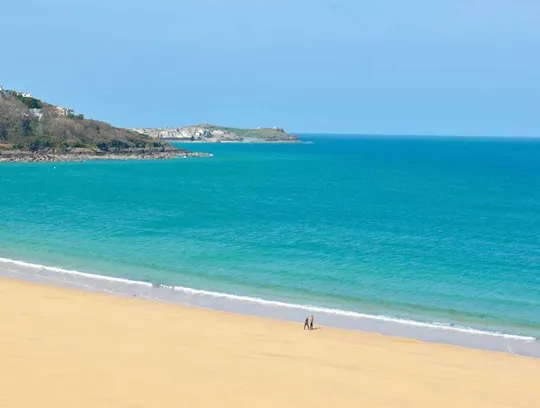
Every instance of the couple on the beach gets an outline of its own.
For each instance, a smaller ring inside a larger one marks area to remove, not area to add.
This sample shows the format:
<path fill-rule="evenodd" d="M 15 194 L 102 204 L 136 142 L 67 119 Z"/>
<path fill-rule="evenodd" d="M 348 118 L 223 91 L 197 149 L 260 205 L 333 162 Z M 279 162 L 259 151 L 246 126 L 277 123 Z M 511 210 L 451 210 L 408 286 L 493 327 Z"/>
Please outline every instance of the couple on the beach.
<path fill-rule="evenodd" d="M 312 315 L 308 317 L 307 316 L 304 322 L 304 330 L 313 330 L 314 326 L 314 316 Z"/>

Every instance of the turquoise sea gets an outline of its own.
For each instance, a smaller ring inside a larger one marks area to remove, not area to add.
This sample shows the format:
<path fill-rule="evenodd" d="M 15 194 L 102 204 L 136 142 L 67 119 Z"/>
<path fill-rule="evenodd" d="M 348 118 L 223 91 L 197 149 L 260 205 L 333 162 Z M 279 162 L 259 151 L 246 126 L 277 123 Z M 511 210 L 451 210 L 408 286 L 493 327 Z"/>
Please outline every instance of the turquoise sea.
<path fill-rule="evenodd" d="M 307 305 L 428 322 L 436 322 L 540 338 L 540 140 L 304 135 L 312 144 L 240 145 L 226 144 L 186 146 L 193 150 L 215 153 L 213 158 L 164 161 L 139 161 L 0 165 L 0 257 L 131 279 Z"/>

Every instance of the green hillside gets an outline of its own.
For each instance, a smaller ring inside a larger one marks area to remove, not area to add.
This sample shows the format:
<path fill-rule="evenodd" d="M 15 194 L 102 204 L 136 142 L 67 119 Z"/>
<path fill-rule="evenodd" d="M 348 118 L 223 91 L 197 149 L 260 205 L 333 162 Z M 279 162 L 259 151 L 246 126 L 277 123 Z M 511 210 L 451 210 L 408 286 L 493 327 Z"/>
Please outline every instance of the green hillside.
<path fill-rule="evenodd" d="M 271 141 L 274 140 L 292 140 L 290 141 L 297 140 L 297 137 L 286 133 L 283 129 L 279 128 L 264 128 L 248 129 L 228 127 L 218 126 L 207 124 L 202 124 L 198 127 L 209 129 L 207 130 L 221 130 L 225 132 L 231 133 L 235 135 L 244 139 L 258 139 Z"/>
<path fill-rule="evenodd" d="M 85 119 L 82 115 L 77 115 L 71 110 L 58 107 L 30 96 L 13 91 L 0 90 L 0 150 L 15 150 L 37 152 L 68 152 L 74 149 L 83 149 L 99 152 L 108 152 L 136 150 L 168 150 L 175 149 L 165 142 L 149 138 L 149 136 L 128 130 L 114 127 L 101 121 Z"/>

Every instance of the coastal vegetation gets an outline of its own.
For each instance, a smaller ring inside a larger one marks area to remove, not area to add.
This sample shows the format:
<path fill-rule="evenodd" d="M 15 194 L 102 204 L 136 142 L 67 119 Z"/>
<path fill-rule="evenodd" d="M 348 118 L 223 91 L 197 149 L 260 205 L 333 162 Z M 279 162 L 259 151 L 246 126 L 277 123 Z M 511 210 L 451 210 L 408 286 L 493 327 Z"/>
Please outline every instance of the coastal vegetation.
<path fill-rule="evenodd" d="M 166 157 L 177 154 L 186 154 L 186 151 L 177 149 L 165 142 L 150 137 L 143 133 L 115 127 L 104 122 L 84 118 L 83 114 L 76 114 L 73 110 L 60 107 L 35 98 L 27 94 L 0 89 L 0 161 L 9 161 L 48 157 L 50 159 L 60 155 L 67 159 L 69 155 L 86 156 L 92 156 L 137 155 Z"/>
<path fill-rule="evenodd" d="M 296 137 L 285 132 L 284 129 L 276 127 L 268 128 L 259 128 L 247 129 L 230 127 L 218 126 L 207 124 L 202 124 L 197 126 L 212 131 L 216 130 L 225 132 L 230 133 L 243 138 L 267 140 L 269 141 L 276 140 L 297 140 Z"/>

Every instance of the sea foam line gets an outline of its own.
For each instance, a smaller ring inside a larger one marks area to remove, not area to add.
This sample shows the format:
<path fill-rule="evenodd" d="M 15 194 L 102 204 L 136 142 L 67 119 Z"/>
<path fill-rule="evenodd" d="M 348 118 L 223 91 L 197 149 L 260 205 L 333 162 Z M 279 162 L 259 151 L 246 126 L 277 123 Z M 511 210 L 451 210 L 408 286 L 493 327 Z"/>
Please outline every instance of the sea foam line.
<path fill-rule="evenodd" d="M 339 309 L 308 305 L 290 303 L 240 295 L 179 286 L 174 286 L 158 285 L 159 288 L 167 289 L 192 295 L 206 296 L 262 305 L 307 311 L 309 312 L 329 314 L 360 319 L 367 319 L 418 327 L 461 332 L 469 334 L 488 336 L 527 341 L 529 342 L 538 340 L 534 337 L 477 329 L 469 327 L 437 322 L 425 322 L 382 315 L 374 315 Z M 156 286 L 155 284 L 148 282 L 88 273 L 56 267 L 49 266 L 31 263 L 23 261 L 0 257 L 0 263 L 10 264 L 33 269 L 42 270 L 97 280 L 101 280 L 118 283 L 141 286 L 151 288 Z"/>

